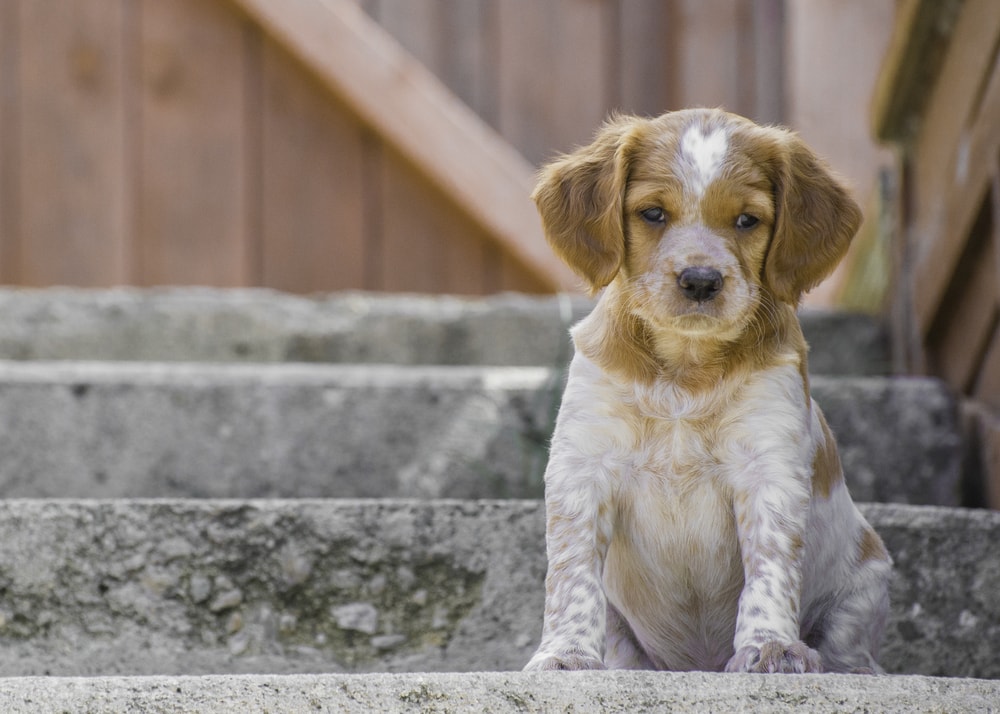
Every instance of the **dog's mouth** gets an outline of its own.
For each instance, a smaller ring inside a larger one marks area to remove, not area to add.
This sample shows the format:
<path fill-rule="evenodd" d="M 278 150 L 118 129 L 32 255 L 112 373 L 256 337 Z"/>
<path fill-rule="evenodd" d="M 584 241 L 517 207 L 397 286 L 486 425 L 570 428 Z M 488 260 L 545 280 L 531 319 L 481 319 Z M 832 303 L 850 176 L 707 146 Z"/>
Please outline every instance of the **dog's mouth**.
<path fill-rule="evenodd" d="M 718 332 L 721 326 L 728 323 L 716 311 L 705 305 L 690 306 L 688 311 L 676 314 L 669 320 L 669 329 L 684 334 L 701 334 Z"/>

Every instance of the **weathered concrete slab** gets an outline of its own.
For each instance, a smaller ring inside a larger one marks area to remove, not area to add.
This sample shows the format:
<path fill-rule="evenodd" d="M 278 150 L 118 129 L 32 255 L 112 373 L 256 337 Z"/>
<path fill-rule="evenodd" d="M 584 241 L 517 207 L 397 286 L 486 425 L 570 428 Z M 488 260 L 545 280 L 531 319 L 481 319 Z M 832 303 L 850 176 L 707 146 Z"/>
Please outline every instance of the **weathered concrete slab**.
<path fill-rule="evenodd" d="M 1000 681 L 899 676 L 872 678 L 839 675 L 740 675 L 692 673 L 607 672 L 529 674 L 490 672 L 486 673 L 330 675 L 87 678 L 83 679 L 43 678 L 0 679 L 0 709 L 11 714 L 64 711 L 116 714 L 144 713 L 203 714 L 302 712 L 343 712 L 349 714 L 428 712 L 597 712 L 619 714 L 660 711 L 749 711 L 767 713 L 808 711 L 815 714 L 885 711 L 902 714 L 929 712 L 955 714 L 996 712 L 1000 707 Z"/>
<path fill-rule="evenodd" d="M 541 493 L 548 442 L 561 396 L 563 376 L 559 369 L 533 368 L 413 367 L 326 365 L 233 365 L 63 362 L 43 363 L 0 362 L 0 495 L 7 497 L 381 497 L 538 497 Z M 955 505 L 959 503 L 960 437 L 952 398 L 940 382 L 925 379 L 814 378 L 812 388 L 840 442 L 847 479 L 856 499 Z"/>
<path fill-rule="evenodd" d="M 355 293 L 340 293 L 308 298 L 264 290 L 187 288 L 92 290 L 62 289 L 0 291 L 0 359 L 36 359 L 264 362 L 287 361 L 357 363 L 546 366 L 564 364 L 572 354 L 567 328 L 588 313 L 594 302 L 581 296 L 533 297 L 511 294 L 482 298 Z M 868 316 L 806 310 L 801 317 L 806 335 L 812 345 L 811 366 L 814 374 L 885 374 L 888 367 L 886 331 L 880 322 Z"/>
<path fill-rule="evenodd" d="M 0 495 L 7 497 L 360 497 L 401 496 L 504 497 L 540 494 L 548 440 L 560 396 L 559 373 L 541 368 L 500 368 L 273 365 L 268 366 L 124 363 L 6 363 L 0 363 Z"/>
<path fill-rule="evenodd" d="M 479 299 L 469 298 L 348 292 L 312 297 L 299 297 L 268 290 L 191 288 L 141 290 L 124 288 L 98 291 L 67 289 L 0 291 L 0 358 L 31 359 L 263 362 L 303 361 L 310 362 L 418 364 L 554 365 L 568 361 L 571 351 L 567 328 L 588 313 L 593 303 L 583 297 L 559 296 L 538 298 L 514 294 Z"/>
<path fill-rule="evenodd" d="M 0 501 L 0 672 L 6 675 L 68 675 L 515 670 L 524 665 L 540 637 L 545 562 L 543 505 L 537 501 L 27 501 Z M 1000 678 L 1000 601 L 995 597 L 1000 585 L 1000 513 L 884 505 L 864 509 L 896 558 L 893 604 L 882 661 L 889 672 Z"/>

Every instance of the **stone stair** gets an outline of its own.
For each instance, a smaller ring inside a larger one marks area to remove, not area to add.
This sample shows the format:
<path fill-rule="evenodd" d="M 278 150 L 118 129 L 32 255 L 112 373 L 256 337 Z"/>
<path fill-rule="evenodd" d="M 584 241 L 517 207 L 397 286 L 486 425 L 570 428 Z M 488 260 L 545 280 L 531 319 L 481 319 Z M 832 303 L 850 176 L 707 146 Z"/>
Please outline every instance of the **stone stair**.
<path fill-rule="evenodd" d="M 936 380 L 887 378 L 885 337 L 877 322 L 865 317 L 807 312 L 802 317 L 812 348 L 813 388 L 840 442 L 852 492 L 869 517 L 896 559 L 892 612 L 882 658 L 892 678 L 625 673 L 530 675 L 518 673 L 540 635 L 545 565 L 541 472 L 570 352 L 565 328 L 590 308 L 586 299 L 503 296 L 480 300 L 351 294 L 302 299 L 261 290 L 0 291 L 0 508 L 0 711 L 299 711 L 313 707 L 331 711 L 638 711 L 648 708 L 791 710 L 997 711 L 1000 704 L 1000 514 L 962 508 L 962 437 L 953 398 Z"/>

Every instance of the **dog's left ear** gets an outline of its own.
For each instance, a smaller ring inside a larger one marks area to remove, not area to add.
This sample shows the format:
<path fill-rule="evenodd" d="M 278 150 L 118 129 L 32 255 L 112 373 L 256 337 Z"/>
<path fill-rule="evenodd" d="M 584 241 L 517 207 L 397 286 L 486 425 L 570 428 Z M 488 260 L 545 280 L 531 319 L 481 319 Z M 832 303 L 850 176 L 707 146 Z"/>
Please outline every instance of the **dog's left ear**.
<path fill-rule="evenodd" d="M 782 132 L 782 158 L 775 186 L 777 217 L 774 233 L 765 263 L 764 281 L 780 300 L 797 305 L 803 293 L 814 287 L 830 274 L 845 254 L 862 220 L 861 210 L 842 183 L 822 160 L 794 134 Z"/>

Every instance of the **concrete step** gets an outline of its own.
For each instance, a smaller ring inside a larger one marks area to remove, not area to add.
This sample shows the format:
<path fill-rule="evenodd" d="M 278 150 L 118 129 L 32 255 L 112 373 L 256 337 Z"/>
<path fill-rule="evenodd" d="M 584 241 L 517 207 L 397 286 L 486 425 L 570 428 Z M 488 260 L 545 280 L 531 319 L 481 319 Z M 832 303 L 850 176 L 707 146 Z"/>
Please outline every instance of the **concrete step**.
<path fill-rule="evenodd" d="M 281 364 L 259 365 L 39 362 L 0 362 L 0 496 L 5 497 L 535 497 L 540 496 L 548 442 L 561 396 L 563 375 L 560 369 L 532 367 L 414 367 Z M 953 400 L 940 382 L 924 379 L 850 378 L 813 378 L 813 390 L 841 444 L 841 454 L 850 487 L 857 500 L 953 505 L 959 504 L 960 438 Z"/>
<path fill-rule="evenodd" d="M 0 502 L 0 670 L 6 675 L 167 675 L 225 673 L 285 673 L 515 670 L 525 664 L 540 636 L 545 567 L 543 505 L 537 501 L 215 501 L 209 500 L 93 501 L 27 500 Z M 1000 585 L 1000 514 L 994 512 L 878 504 L 863 509 L 896 560 L 891 612 L 881 662 L 892 673 L 999 679 Z"/>
<path fill-rule="evenodd" d="M 123 289 L 94 291 L 66 289 L 0 291 L 0 359 L 32 359 L 266 362 L 299 362 L 543 366 L 564 364 L 572 353 L 566 330 L 591 310 L 592 300 L 577 296 L 530 297 L 512 294 L 481 298 L 354 293 L 342 293 L 306 298 L 265 290 L 186 288 L 178 289 Z M 884 375 L 889 363 L 884 326 L 869 316 L 805 310 L 801 318 L 811 346 L 811 370 L 817 374 Z"/>
<path fill-rule="evenodd" d="M 1000 699 L 1000 681 L 909 676 L 871 678 L 829 675 L 745 675 L 631 672 L 521 673 L 318 675 L 281 676 L 261 675 L 189 677 L 53 678 L 0 679 L 0 709 L 11 714 L 64 711 L 116 714 L 127 712 L 186 714 L 213 714 L 322 711 L 353 714 L 421 712 L 601 712 L 605 714 L 631 714 L 654 711 L 726 711 L 835 713 L 884 711 L 899 714 L 934 712 L 953 714 L 997 712 Z"/>

